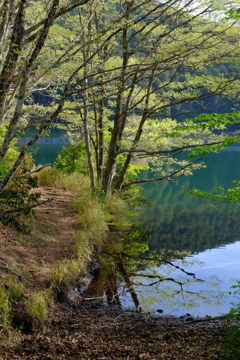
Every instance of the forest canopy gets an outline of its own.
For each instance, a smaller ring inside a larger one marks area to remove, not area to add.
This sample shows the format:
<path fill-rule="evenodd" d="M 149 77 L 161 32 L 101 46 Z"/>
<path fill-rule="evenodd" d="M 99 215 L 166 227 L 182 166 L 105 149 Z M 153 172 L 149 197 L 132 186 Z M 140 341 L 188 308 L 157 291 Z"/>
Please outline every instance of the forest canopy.
<path fill-rule="evenodd" d="M 0 99 L 1 129 L 0 158 L 3 165 L 8 158 L 8 165 L 3 167 L 0 192 L 6 188 L 23 162 L 29 149 L 54 125 L 64 127 L 84 140 L 92 186 L 102 188 L 105 193 L 144 181 L 136 177 L 139 168 L 153 164 L 156 171 L 153 180 L 168 179 L 190 173 L 201 165 L 198 158 L 180 160 L 177 155 L 188 149 L 193 151 L 194 156 L 218 149 L 239 139 L 224 131 L 226 124 L 239 122 L 239 115 L 237 111 L 223 117 L 213 113 L 209 119 L 206 115 L 195 118 L 197 114 L 213 112 L 216 103 L 230 103 L 233 110 L 237 110 L 239 91 L 239 74 L 237 70 L 239 51 L 239 23 L 222 17 L 236 2 L 180 0 L 156 1 L 149 0 L 113 1 L 84 0 L 79 1 L 50 1 L 0 0 Z M 35 133 L 26 144 L 22 144 L 17 152 L 13 151 L 15 144 L 27 130 L 34 127 Z"/>

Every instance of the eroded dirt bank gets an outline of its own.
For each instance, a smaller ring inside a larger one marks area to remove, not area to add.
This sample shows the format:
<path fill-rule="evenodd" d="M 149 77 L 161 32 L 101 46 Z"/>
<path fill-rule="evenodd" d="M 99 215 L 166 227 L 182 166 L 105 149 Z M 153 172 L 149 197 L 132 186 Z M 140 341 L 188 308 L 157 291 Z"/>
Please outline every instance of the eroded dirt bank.
<path fill-rule="evenodd" d="M 146 314 L 131 314 L 122 312 L 115 308 L 106 308 L 98 302 L 86 301 L 76 306 L 57 305 L 51 314 L 44 333 L 24 335 L 20 343 L 0 352 L 2 360 L 48 360 L 52 359 L 65 360 L 71 359 L 82 360 L 98 359 L 103 360 L 157 360 L 161 359 L 168 360 L 207 360 L 220 359 L 219 349 L 223 332 L 222 324 L 219 320 L 186 322 L 163 318 L 153 318 Z"/>

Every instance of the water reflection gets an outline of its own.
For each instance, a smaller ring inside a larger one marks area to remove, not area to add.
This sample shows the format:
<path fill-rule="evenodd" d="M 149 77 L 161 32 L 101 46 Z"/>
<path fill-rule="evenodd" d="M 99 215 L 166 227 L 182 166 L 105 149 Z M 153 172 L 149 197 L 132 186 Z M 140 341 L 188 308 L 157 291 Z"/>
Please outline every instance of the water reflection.
<path fill-rule="evenodd" d="M 113 303 L 114 299 L 124 307 L 133 309 L 141 307 L 144 311 L 152 312 L 156 311 L 178 316 L 188 313 L 197 316 L 209 315 L 214 316 L 228 312 L 232 301 L 228 294 L 231 287 L 233 278 L 240 278 L 240 238 L 239 234 L 240 224 L 240 205 L 218 204 L 214 207 L 184 192 L 182 188 L 189 189 L 196 187 L 203 191 L 211 191 L 220 186 L 230 187 L 232 181 L 240 178 L 240 167 L 235 165 L 240 161 L 240 151 L 235 151 L 239 147 L 233 146 L 231 148 L 218 154 L 209 154 L 206 160 L 207 167 L 186 178 L 181 178 L 178 184 L 166 182 L 156 183 L 149 183 L 145 185 L 145 196 L 151 201 L 152 206 L 143 210 L 139 217 L 139 222 L 143 231 L 149 234 L 142 243 L 130 238 L 128 247 L 126 241 L 119 245 L 117 252 L 109 254 L 107 263 L 111 270 L 108 277 L 115 280 L 115 289 L 109 303 Z M 175 259 L 178 251 L 182 252 L 183 260 L 174 260 L 167 264 L 170 258 Z M 124 272 L 119 263 L 119 253 L 124 267 Z M 107 287 L 103 286 L 100 291 L 102 295 Z M 166 261 L 156 261 L 158 257 Z M 194 255 L 187 256 L 187 252 Z M 172 256 L 167 251 L 171 250 Z"/>
<path fill-rule="evenodd" d="M 141 278 L 140 273 L 137 281 L 145 283 L 138 288 L 138 295 L 143 311 L 148 312 L 158 311 L 160 307 L 164 314 L 179 316 L 189 313 L 194 316 L 217 316 L 227 313 L 232 305 L 234 298 L 229 296 L 230 287 L 235 283 L 234 279 L 240 279 L 240 241 L 235 243 L 227 245 L 223 248 L 208 250 L 196 255 L 187 258 L 183 268 L 187 271 L 190 271 L 196 274 L 203 281 L 197 281 L 193 278 L 183 276 L 181 272 L 166 265 L 152 269 L 152 271 L 163 275 L 170 276 L 184 283 L 183 288 L 184 292 L 179 292 L 179 287 L 177 283 L 159 284 L 149 287 L 150 280 Z M 133 309 L 133 306 L 127 293 L 120 297 L 125 307 Z"/>
<path fill-rule="evenodd" d="M 111 305 L 117 305 L 128 310 L 161 313 L 168 315 L 181 316 L 189 313 L 194 316 L 217 316 L 228 312 L 234 299 L 228 295 L 235 280 L 240 278 L 240 241 L 221 248 L 208 250 L 196 255 L 190 255 L 181 259 L 170 261 L 163 250 L 161 256 L 148 256 L 140 250 L 141 244 L 135 241 L 135 252 L 131 254 L 125 254 L 123 245 L 120 250 L 119 245 L 110 253 L 104 251 L 101 256 L 101 266 L 89 290 L 95 296 L 101 297 L 105 295 L 107 303 Z"/>
<path fill-rule="evenodd" d="M 166 182 L 145 184 L 145 196 L 151 201 L 152 206 L 141 213 L 140 218 L 141 224 L 144 230 L 152 232 L 149 244 L 151 250 L 165 248 L 191 251 L 193 253 L 200 252 L 206 249 L 213 248 L 226 244 L 235 242 L 239 239 L 240 219 L 240 209 L 239 205 L 221 204 L 209 204 L 203 200 L 197 199 L 183 191 L 195 187 L 203 191 L 212 191 L 219 186 L 230 187 L 233 180 L 240 179 L 240 167 L 235 165 L 240 162 L 240 152 L 236 151 L 237 146 L 232 146 L 233 151 L 228 150 L 217 154 L 209 154 L 206 160 L 207 168 L 200 170 L 193 175 L 180 179 L 178 184 Z"/>

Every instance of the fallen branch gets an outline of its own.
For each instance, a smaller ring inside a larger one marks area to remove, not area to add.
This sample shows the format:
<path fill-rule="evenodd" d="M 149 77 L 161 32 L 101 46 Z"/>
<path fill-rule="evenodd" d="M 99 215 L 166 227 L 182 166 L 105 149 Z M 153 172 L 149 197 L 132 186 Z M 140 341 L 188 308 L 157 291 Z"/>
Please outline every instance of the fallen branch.
<path fill-rule="evenodd" d="M 17 176 L 13 176 L 12 180 L 13 179 L 19 179 L 24 178 L 33 174 L 36 173 L 40 172 L 41 170 L 45 168 L 50 166 L 51 168 L 52 164 L 47 164 L 45 165 L 40 167 L 32 171 L 22 175 Z M 0 179 L 4 179 L 5 178 L 0 178 Z"/>
<path fill-rule="evenodd" d="M 0 219 L 7 215 L 12 213 L 16 213 L 24 211 L 31 210 L 31 209 L 39 206 L 52 201 L 55 199 L 53 198 L 49 198 L 45 200 L 43 200 L 41 201 L 31 205 L 15 209 L 8 210 L 1 213 L 0 214 Z"/>
<path fill-rule="evenodd" d="M 198 320 L 198 318 L 191 320 L 190 320 L 185 323 L 184 321 L 183 325 L 187 325 L 192 323 L 205 322 L 209 322 L 217 320 L 224 320 L 225 318 L 225 316 L 223 315 L 219 316 L 213 317 L 210 316 L 205 318 L 199 318 Z"/>
<path fill-rule="evenodd" d="M 101 300 L 105 299 L 105 296 L 97 297 L 95 297 L 87 298 L 81 295 L 77 295 L 73 300 L 73 301 L 75 304 L 79 304 L 83 302 L 88 301 Z"/>
<path fill-rule="evenodd" d="M 0 269 L 2 269 L 12 274 L 13 275 L 17 276 L 22 282 L 23 280 L 23 276 L 20 274 L 16 273 L 13 269 L 9 268 L 8 264 L 2 261 L 0 261 L 3 264 L 1 265 L 0 263 Z"/>
<path fill-rule="evenodd" d="M 13 179 L 17 179 L 24 178 L 31 175 L 39 172 L 45 168 L 47 167 L 51 167 L 53 165 L 51 164 L 47 164 L 45 165 L 40 167 L 28 173 L 18 176 L 14 176 Z"/>

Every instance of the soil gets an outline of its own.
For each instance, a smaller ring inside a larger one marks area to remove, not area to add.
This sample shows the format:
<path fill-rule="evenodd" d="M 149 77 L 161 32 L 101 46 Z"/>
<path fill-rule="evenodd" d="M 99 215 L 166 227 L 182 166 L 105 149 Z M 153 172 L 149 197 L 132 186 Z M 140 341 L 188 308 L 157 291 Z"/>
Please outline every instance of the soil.
<path fill-rule="evenodd" d="M 116 308 L 107 308 L 98 302 L 86 301 L 76 306 L 57 305 L 53 310 L 48 322 L 44 333 L 24 335 L 20 343 L 2 352 L 1 360 L 48 360 L 52 359 L 65 360 L 71 359 L 82 360 L 96 359 L 101 360 L 183 360 L 207 360 L 220 359 L 219 348 L 222 338 L 223 330 L 222 323 L 218 320 L 203 320 L 197 319 L 190 322 L 177 319 L 160 317 L 155 318 L 145 314 L 134 314 L 123 312 Z"/>
<path fill-rule="evenodd" d="M 207 360 L 220 359 L 219 353 L 225 328 L 222 320 L 185 318 L 181 319 L 161 316 L 155 317 L 148 314 L 142 314 L 125 312 L 113 306 L 106 306 L 98 300 L 87 300 L 89 295 L 84 293 L 84 297 L 79 296 L 78 301 L 55 305 L 52 309 L 44 331 L 40 333 L 21 333 L 19 340 L 0 348 L 0 360 L 7 360 L 48 360 L 54 359 L 63 360 L 73 359 L 80 360 L 89 360 L 93 359 L 106 360 L 161 360 Z M 11 272 L 28 278 L 28 291 L 43 289 L 49 285 L 51 264 L 63 258 L 68 256 L 75 232 L 78 227 L 74 212 L 68 202 L 73 196 L 69 191 L 48 187 L 41 190 L 44 198 L 55 197 L 54 201 L 46 204 L 36 210 L 34 231 L 30 235 L 21 236 L 13 230 L 4 226 L 0 230 L 0 246 L 1 250 L 0 265 L 0 277 L 3 278 Z"/>
<path fill-rule="evenodd" d="M 49 187 L 44 187 L 37 190 L 42 194 L 41 199 L 44 200 L 50 198 L 54 200 L 44 204 L 35 209 L 34 223 L 33 230 L 28 234 L 21 234 L 9 227 L 3 225 L 0 229 L 0 248 L 1 252 L 0 259 L 0 278 L 6 278 L 10 273 L 17 274 L 27 280 L 27 286 L 30 291 L 34 290 L 41 290 L 48 286 L 50 281 L 50 269 L 52 265 L 63 258 L 67 258 L 70 253 L 70 248 L 74 241 L 74 233 L 78 228 L 78 224 L 73 210 L 70 205 L 70 201 L 74 196 L 71 192 L 67 190 Z"/>

